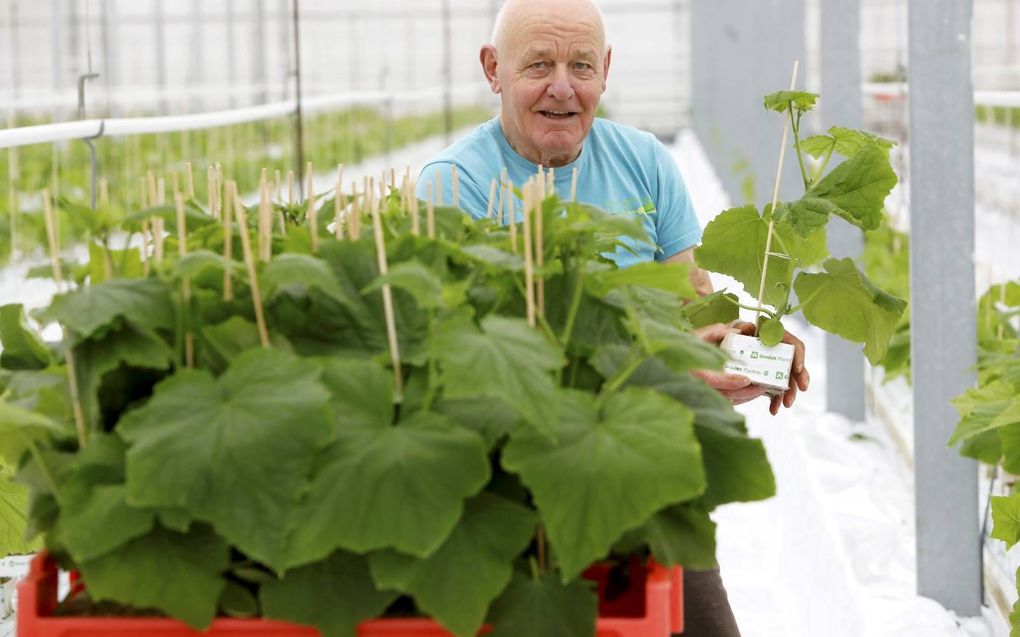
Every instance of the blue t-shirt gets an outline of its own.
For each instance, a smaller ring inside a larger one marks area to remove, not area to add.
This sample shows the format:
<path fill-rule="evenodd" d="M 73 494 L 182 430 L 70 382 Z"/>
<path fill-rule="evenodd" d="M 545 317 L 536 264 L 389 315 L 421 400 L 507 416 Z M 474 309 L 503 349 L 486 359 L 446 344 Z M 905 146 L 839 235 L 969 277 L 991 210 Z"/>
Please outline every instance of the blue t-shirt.
<path fill-rule="evenodd" d="M 621 249 L 609 256 L 621 267 L 654 260 L 661 261 L 697 244 L 701 237 L 701 229 L 678 167 L 666 148 L 652 134 L 596 117 L 579 155 L 571 164 L 555 169 L 555 187 L 561 198 L 569 199 L 573 168 L 578 168 L 577 201 L 593 205 L 612 214 L 641 215 L 644 226 L 653 245 L 628 239 L 624 240 L 637 254 Z M 506 169 L 509 180 L 518 187 L 538 172 L 538 165 L 522 157 L 511 148 L 503 133 L 497 117 L 481 125 L 430 160 L 423 168 L 417 185 L 417 197 L 426 199 L 426 184 L 431 183 L 435 193 L 437 173 L 441 173 L 442 200 L 446 206 L 453 203 L 452 165 L 457 165 L 459 186 L 459 206 L 477 219 L 485 217 L 489 202 L 490 183 Z M 521 215 L 521 202 L 515 198 L 516 214 Z"/>

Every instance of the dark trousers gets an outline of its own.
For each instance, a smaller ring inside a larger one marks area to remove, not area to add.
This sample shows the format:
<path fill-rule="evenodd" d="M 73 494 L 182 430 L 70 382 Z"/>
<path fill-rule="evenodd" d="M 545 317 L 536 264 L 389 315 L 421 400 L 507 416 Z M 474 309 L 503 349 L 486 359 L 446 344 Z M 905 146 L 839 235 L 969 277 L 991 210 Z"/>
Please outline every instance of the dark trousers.
<path fill-rule="evenodd" d="M 740 637 L 740 633 L 729 603 L 727 594 L 722 582 L 719 569 L 704 571 L 683 570 L 684 617 L 684 628 L 683 637 Z"/>

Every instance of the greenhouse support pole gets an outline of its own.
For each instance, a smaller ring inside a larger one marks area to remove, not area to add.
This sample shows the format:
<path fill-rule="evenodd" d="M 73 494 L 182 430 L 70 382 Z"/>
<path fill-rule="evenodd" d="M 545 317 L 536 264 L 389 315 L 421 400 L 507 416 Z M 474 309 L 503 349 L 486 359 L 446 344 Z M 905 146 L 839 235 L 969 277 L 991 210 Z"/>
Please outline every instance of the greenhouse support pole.
<path fill-rule="evenodd" d="M 292 16 L 294 56 L 295 96 L 296 107 L 294 116 L 295 124 L 295 157 L 296 165 L 295 174 L 299 177 L 297 186 L 300 197 L 304 197 L 303 191 L 305 163 L 304 158 L 303 129 L 301 57 L 300 53 L 301 45 L 299 24 L 300 18 L 299 0 L 292 0 Z"/>
<path fill-rule="evenodd" d="M 860 129 L 862 120 L 859 37 L 860 21 L 860 0 L 825 0 L 820 3 L 821 19 L 821 112 L 824 129 L 837 125 Z M 825 334 L 826 383 L 826 402 L 828 411 L 840 414 L 852 420 L 863 421 L 865 417 L 865 390 L 864 359 L 860 345 L 849 342 L 833 334 Z M 838 219 L 828 226 L 828 242 L 831 255 L 837 258 L 861 256 L 863 245 L 859 230 Z"/>
<path fill-rule="evenodd" d="M 978 504 L 978 468 L 974 460 L 964 458 L 946 445 L 959 419 L 949 400 L 973 386 L 976 360 L 976 317 L 974 255 L 974 112 L 970 46 L 973 0 L 909 0 L 909 41 L 908 50 L 910 127 L 911 345 L 914 419 L 917 588 L 919 594 L 933 599 L 962 617 L 981 615 L 982 570 Z"/>
<path fill-rule="evenodd" d="M 169 104 L 167 98 L 167 75 L 165 29 L 165 18 L 163 4 L 163 0 L 155 0 L 154 11 L 156 67 L 157 80 L 160 94 L 160 114 L 169 114 Z"/>

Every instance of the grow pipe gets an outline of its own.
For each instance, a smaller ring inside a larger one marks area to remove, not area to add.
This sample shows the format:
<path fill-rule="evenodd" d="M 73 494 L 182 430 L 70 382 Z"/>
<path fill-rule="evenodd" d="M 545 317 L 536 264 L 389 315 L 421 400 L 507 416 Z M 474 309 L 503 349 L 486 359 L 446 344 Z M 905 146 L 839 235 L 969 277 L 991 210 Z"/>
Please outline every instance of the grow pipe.
<path fill-rule="evenodd" d="M 40 125 L 0 130 L 0 149 L 89 138 L 130 136 L 143 134 L 172 133 L 221 127 L 288 116 L 296 112 L 296 100 L 287 100 L 255 106 L 193 114 L 135 118 L 92 119 L 61 123 Z M 423 97 L 442 98 L 442 90 L 431 89 L 422 91 L 367 91 L 355 93 L 338 93 L 318 96 L 302 100 L 303 113 L 313 113 L 351 105 L 370 104 L 389 99 L 395 102 L 415 102 Z M 472 96 L 480 93 L 476 84 L 457 87 L 458 96 Z"/>

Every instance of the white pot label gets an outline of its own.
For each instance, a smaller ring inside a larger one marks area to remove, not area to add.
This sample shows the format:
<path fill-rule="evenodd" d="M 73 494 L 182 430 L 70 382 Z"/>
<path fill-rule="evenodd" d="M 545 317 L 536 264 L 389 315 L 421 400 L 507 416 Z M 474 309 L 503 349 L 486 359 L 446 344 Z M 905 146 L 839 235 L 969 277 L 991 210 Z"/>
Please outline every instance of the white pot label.
<path fill-rule="evenodd" d="M 757 338 L 736 334 L 728 334 L 719 346 L 732 358 L 724 365 L 724 372 L 745 375 L 754 382 L 769 389 L 769 395 L 775 395 L 788 389 L 794 351 L 793 345 L 782 343 L 772 347 L 765 346 Z"/>

